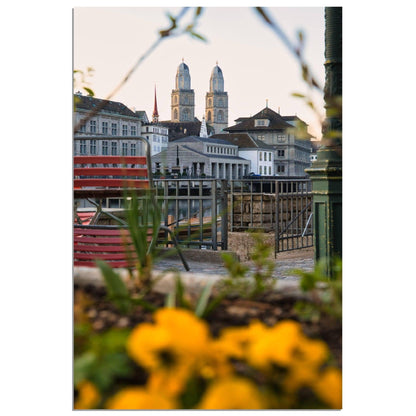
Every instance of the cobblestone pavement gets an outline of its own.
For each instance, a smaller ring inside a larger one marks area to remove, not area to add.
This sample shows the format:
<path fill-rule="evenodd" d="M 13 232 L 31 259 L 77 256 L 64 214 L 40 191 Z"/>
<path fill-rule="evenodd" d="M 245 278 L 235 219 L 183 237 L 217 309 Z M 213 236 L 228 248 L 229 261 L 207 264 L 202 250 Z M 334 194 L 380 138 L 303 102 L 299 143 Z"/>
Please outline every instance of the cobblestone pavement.
<path fill-rule="evenodd" d="M 273 275 L 277 279 L 298 280 L 299 276 L 292 272 L 295 269 L 300 269 L 304 271 L 309 271 L 313 270 L 314 264 L 313 258 L 310 257 L 306 258 L 295 258 L 277 259 L 275 269 Z M 224 276 L 228 273 L 225 267 L 221 263 L 211 262 L 211 263 L 188 260 L 188 263 L 190 268 L 190 272 L 195 273 L 201 273 L 209 275 L 213 275 Z M 172 259 L 165 259 L 157 262 L 154 267 L 155 271 L 176 270 L 183 273 L 185 270 L 181 261 Z M 243 262 L 242 264 L 249 266 L 250 272 L 254 271 L 254 264 L 251 262 Z"/>

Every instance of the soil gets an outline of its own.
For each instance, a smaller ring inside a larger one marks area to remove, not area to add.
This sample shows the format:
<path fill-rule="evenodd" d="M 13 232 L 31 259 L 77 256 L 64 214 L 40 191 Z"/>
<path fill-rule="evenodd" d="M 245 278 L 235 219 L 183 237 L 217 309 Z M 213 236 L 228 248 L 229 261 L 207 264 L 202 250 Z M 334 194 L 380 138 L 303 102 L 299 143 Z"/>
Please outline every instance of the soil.
<path fill-rule="evenodd" d="M 205 318 L 210 327 L 212 335 L 217 336 L 224 327 L 248 325 L 252 320 L 259 320 L 267 325 L 271 326 L 284 319 L 290 319 L 300 322 L 305 334 L 313 338 L 319 338 L 326 342 L 338 366 L 342 369 L 342 323 L 331 316 L 321 314 L 319 320 L 307 319 L 300 319 L 294 308 L 299 297 L 274 293 L 267 293 L 253 300 L 238 298 L 226 298 Z M 112 328 L 133 328 L 139 323 L 152 321 L 152 313 L 141 306 L 135 307 L 133 311 L 127 315 L 120 314 L 114 304 L 107 300 L 105 288 L 92 285 L 81 286 L 75 283 L 74 290 L 74 313 L 77 314 L 80 310 L 84 311 L 85 315 L 92 325 L 93 330 L 99 332 Z M 157 307 L 164 307 L 166 295 L 159 293 L 152 293 L 145 297 L 146 301 Z"/>

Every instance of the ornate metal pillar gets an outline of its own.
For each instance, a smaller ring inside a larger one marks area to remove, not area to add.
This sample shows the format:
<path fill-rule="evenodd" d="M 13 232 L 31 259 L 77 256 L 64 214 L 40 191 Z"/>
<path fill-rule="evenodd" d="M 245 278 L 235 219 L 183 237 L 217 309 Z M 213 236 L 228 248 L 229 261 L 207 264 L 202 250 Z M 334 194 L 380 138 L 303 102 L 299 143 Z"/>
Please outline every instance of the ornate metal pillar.
<path fill-rule="evenodd" d="M 326 113 L 326 119 L 322 131 L 323 135 L 321 148 L 317 151 L 317 159 L 306 172 L 311 176 L 313 200 L 315 252 L 315 261 L 324 259 L 328 275 L 332 276 L 332 262 L 335 257 L 342 258 L 342 7 L 325 7 L 325 85 L 324 94 Z"/>

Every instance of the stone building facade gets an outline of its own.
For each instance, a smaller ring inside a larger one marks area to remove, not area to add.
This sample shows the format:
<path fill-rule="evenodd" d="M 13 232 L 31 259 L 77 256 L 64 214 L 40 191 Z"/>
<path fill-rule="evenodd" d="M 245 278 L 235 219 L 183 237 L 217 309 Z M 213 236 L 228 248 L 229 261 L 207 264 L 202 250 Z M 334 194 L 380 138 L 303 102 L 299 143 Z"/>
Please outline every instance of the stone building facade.
<path fill-rule="evenodd" d="M 218 64 L 213 69 L 211 74 L 209 91 L 206 95 L 205 102 L 206 107 L 205 116 L 206 123 L 214 129 L 214 133 L 221 133 L 228 125 L 228 93 L 224 91 L 224 80 L 222 71 Z"/>
<path fill-rule="evenodd" d="M 189 136 L 169 143 L 168 148 L 160 153 L 152 157 L 153 170 L 156 174 L 179 173 L 182 175 L 197 177 L 205 176 L 224 179 L 238 179 L 250 173 L 250 161 L 239 156 L 238 150 L 238 146 L 227 141 L 208 137 Z"/>
<path fill-rule="evenodd" d="M 305 170 L 311 166 L 310 156 L 311 152 L 311 140 L 312 136 L 307 132 L 307 124 L 296 116 L 283 116 L 267 107 L 251 117 L 243 117 L 236 120 L 237 124 L 224 129 L 230 133 L 247 133 L 252 137 L 263 142 L 268 145 L 273 147 L 274 151 L 274 171 L 276 175 L 283 176 L 306 176 Z"/>
<path fill-rule="evenodd" d="M 74 134 L 74 155 L 126 155 L 137 156 L 144 155 L 144 147 L 141 141 L 133 138 L 141 135 L 142 122 L 137 114 L 125 106 L 124 104 L 112 101 L 99 99 L 91 96 L 84 96 L 80 93 L 74 94 L 74 126 L 80 125 L 80 128 Z M 83 124 L 82 121 L 90 112 L 99 109 L 96 114 Z"/>

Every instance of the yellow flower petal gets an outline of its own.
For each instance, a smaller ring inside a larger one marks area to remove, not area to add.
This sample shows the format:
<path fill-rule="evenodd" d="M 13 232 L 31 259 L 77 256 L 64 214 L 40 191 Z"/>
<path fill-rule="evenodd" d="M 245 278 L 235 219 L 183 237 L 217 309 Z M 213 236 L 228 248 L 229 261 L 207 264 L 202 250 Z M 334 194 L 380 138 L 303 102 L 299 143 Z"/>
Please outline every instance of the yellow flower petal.
<path fill-rule="evenodd" d="M 77 388 L 78 390 L 78 397 L 74 405 L 74 409 L 91 409 L 95 407 L 98 403 L 100 399 L 100 395 L 97 389 L 94 384 L 88 381 L 82 381 Z"/>
<path fill-rule="evenodd" d="M 261 409 L 265 408 L 262 397 L 254 384 L 250 381 L 242 378 L 230 377 L 231 378 L 220 379 L 216 380 L 208 389 L 203 397 L 199 406 L 197 407 L 200 409 Z"/>
<path fill-rule="evenodd" d="M 175 409 L 175 402 L 155 392 L 148 391 L 141 387 L 130 387 L 122 390 L 110 399 L 107 401 L 107 409 L 119 410 L 126 409 L 130 410 L 137 409 L 150 409 L 154 410 L 167 409 Z"/>

